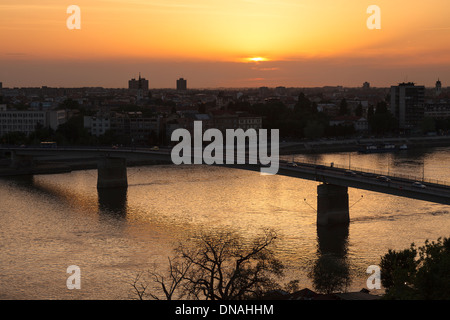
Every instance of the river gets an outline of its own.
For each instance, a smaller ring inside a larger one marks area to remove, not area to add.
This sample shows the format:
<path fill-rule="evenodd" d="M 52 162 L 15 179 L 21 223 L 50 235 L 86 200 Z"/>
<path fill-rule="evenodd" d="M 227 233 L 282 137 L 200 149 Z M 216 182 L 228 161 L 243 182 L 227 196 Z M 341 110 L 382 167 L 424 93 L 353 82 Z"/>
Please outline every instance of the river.
<path fill-rule="evenodd" d="M 128 191 L 100 194 L 96 190 L 96 170 L 78 171 L 66 174 L 0 179 L 0 299 L 129 299 L 133 280 L 139 271 L 164 269 L 175 245 L 200 232 L 215 232 L 227 229 L 235 231 L 247 240 L 258 235 L 266 228 L 275 229 L 279 237 L 275 251 L 286 267 L 285 281 L 299 279 L 299 288 L 313 288 L 308 272 L 321 256 L 332 255 L 342 260 L 352 277 L 348 291 L 357 291 L 366 287 L 367 269 L 370 265 L 377 265 L 387 250 L 408 248 L 413 242 L 420 246 L 427 239 L 434 240 L 450 236 L 450 207 L 442 205 L 349 188 L 351 222 L 349 227 L 337 232 L 318 232 L 316 225 L 316 182 L 280 176 L 263 176 L 258 173 L 219 167 L 162 165 L 128 168 Z M 388 154 L 339 153 L 316 155 L 296 155 L 295 160 L 355 167 L 427 178 L 450 182 L 450 148 L 435 148 L 423 150 L 411 150 Z M 69 290 L 66 285 L 67 267 L 77 265 L 81 271 L 81 290 Z"/>

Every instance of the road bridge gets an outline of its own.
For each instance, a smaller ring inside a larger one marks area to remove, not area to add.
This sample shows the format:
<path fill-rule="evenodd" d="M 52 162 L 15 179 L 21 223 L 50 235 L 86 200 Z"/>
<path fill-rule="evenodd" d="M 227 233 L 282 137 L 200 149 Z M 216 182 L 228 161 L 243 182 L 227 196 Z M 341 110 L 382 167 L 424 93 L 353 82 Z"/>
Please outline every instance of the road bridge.
<path fill-rule="evenodd" d="M 348 188 L 353 188 L 388 194 L 396 196 L 432 202 L 446 205 L 450 205 L 450 185 L 443 183 L 434 183 L 424 182 L 416 178 L 397 177 L 393 175 L 385 176 L 377 175 L 368 171 L 358 170 L 351 170 L 330 166 L 318 165 L 307 163 L 285 161 L 280 160 L 278 175 L 315 181 L 319 183 L 317 190 L 317 225 L 325 225 L 349 223 Z M 127 160 L 149 160 L 164 163 L 171 163 L 171 156 L 170 149 L 163 149 L 159 150 L 128 148 L 124 149 L 76 147 L 53 148 L 55 149 L 35 148 L 0 148 L 0 153 L 10 158 L 10 169 L 5 172 L 11 175 L 22 173 L 27 174 L 39 174 L 43 172 L 33 164 L 38 163 L 56 161 L 61 162 L 88 159 L 96 159 L 98 171 L 97 187 L 101 189 L 127 187 Z M 261 166 L 252 164 L 223 164 L 222 166 L 243 170 L 260 171 Z M 46 169 L 44 173 L 58 173 L 62 171 L 56 167 L 53 171 L 51 167 Z"/>

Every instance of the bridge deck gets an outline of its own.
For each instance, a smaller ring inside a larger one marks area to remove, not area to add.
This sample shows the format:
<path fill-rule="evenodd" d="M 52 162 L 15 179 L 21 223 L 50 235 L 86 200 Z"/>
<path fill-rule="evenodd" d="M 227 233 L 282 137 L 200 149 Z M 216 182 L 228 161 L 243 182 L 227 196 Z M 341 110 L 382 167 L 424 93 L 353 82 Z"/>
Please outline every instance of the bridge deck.
<path fill-rule="evenodd" d="M 331 167 L 306 163 L 293 163 L 281 160 L 278 175 L 282 175 L 286 176 L 342 186 L 389 194 L 408 198 L 421 200 L 450 205 L 450 186 L 442 183 L 424 183 L 425 189 L 413 184 L 418 180 L 393 176 L 387 176 L 390 181 L 384 181 L 372 173 L 364 171 L 350 171 L 341 168 Z M 61 148 L 53 149 L 31 148 L 0 148 L 0 151 L 4 152 L 13 151 L 21 155 L 29 155 L 38 157 L 43 160 L 47 160 L 54 159 L 63 160 L 67 158 L 88 158 L 109 156 L 124 157 L 139 157 L 159 161 L 171 162 L 170 150 L 129 149 L 89 148 Z M 234 164 L 232 165 L 220 165 L 226 167 L 256 171 L 260 172 L 260 165 L 241 164 L 243 165 Z M 54 173 L 58 173 L 56 169 Z"/>

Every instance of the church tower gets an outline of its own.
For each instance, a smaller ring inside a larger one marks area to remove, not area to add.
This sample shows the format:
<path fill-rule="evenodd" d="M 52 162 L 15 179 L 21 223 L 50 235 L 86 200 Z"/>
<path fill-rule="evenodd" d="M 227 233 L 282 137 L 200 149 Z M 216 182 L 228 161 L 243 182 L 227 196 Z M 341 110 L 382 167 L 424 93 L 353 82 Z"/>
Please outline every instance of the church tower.
<path fill-rule="evenodd" d="M 439 96 L 442 92 L 442 85 L 440 80 L 438 79 L 437 83 L 436 81 L 435 92 L 436 96 Z"/>
<path fill-rule="evenodd" d="M 139 73 L 138 87 L 137 94 L 137 102 L 141 101 L 143 98 L 143 88 L 142 81 L 143 81 L 141 77 L 141 73 Z"/>

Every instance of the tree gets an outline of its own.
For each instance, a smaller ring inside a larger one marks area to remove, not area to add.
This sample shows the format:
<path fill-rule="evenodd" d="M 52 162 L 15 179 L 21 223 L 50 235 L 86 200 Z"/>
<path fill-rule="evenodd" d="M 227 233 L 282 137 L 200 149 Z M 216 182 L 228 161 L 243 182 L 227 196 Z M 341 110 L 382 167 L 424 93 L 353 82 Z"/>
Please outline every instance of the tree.
<path fill-rule="evenodd" d="M 143 280 L 142 275 L 138 275 L 132 285 L 136 296 L 140 299 L 147 297 L 155 299 L 164 298 L 171 299 L 175 296 L 201 300 L 240 300 L 260 297 L 269 290 L 279 287 L 273 279 L 283 274 L 283 265 L 275 256 L 271 248 L 277 237 L 273 231 L 267 231 L 261 236 L 256 238 L 249 244 L 244 243 L 243 239 L 232 232 L 221 232 L 215 235 L 203 234 L 179 246 L 175 251 L 176 257 L 169 260 L 169 266 L 167 271 L 164 275 L 154 272 L 148 274 L 153 280 L 153 291 L 149 291 L 149 284 Z"/>
<path fill-rule="evenodd" d="M 184 294 L 183 290 L 179 290 L 183 280 L 191 265 L 190 261 L 184 261 L 179 258 L 172 259 L 168 257 L 169 267 L 168 265 L 167 275 L 162 275 L 156 272 L 150 271 L 138 273 L 132 284 L 133 289 L 132 293 L 136 296 L 138 300 L 144 300 L 148 297 L 155 300 L 160 300 L 164 299 L 169 300 L 173 300 L 175 294 L 178 293 L 177 299 L 183 298 Z M 150 281 L 155 285 L 149 290 Z"/>
<path fill-rule="evenodd" d="M 324 125 L 319 122 L 315 120 L 312 120 L 307 122 L 306 126 L 304 128 L 304 136 L 307 138 L 319 138 L 323 136 L 325 130 Z"/>
<path fill-rule="evenodd" d="M 88 132 L 84 127 L 83 122 L 83 117 L 79 116 L 70 118 L 66 123 L 60 125 L 56 131 L 56 136 L 58 144 L 79 145 L 90 145 L 92 138 Z"/>
<path fill-rule="evenodd" d="M 368 119 L 370 127 L 372 132 L 378 134 L 383 134 L 394 131 L 397 126 L 397 122 L 394 117 L 388 109 L 386 102 L 382 101 L 377 103 L 375 112 L 374 113 L 372 105 L 369 109 L 368 114 Z"/>
<path fill-rule="evenodd" d="M 296 104 L 294 108 L 295 112 L 304 114 L 317 113 L 317 105 L 313 104 L 305 95 L 304 93 L 300 93 L 298 98 L 298 102 Z"/>
<path fill-rule="evenodd" d="M 35 131 L 31 133 L 28 137 L 29 142 L 33 144 L 38 144 L 43 141 L 50 141 L 54 140 L 54 137 L 55 133 L 53 129 L 49 127 L 43 127 L 42 123 L 37 123 L 35 127 Z"/>
<path fill-rule="evenodd" d="M 81 114 L 84 114 L 85 110 L 85 108 L 79 104 L 79 102 L 70 98 L 66 99 L 62 102 L 59 104 L 58 109 L 63 110 L 79 110 Z"/>
<path fill-rule="evenodd" d="M 370 121 L 372 118 L 374 114 L 374 109 L 373 105 L 370 105 L 368 109 L 367 116 L 368 120 Z"/>
<path fill-rule="evenodd" d="M 345 98 L 344 97 L 341 101 L 339 108 L 339 115 L 347 115 L 348 113 L 348 106 L 347 102 Z"/>
<path fill-rule="evenodd" d="M 387 103 L 385 101 L 381 101 L 377 103 L 375 114 L 387 114 L 389 111 L 387 107 Z"/>
<path fill-rule="evenodd" d="M 417 271 L 414 285 L 419 292 L 422 299 L 434 300 L 441 299 L 450 300 L 450 238 L 440 238 L 435 242 L 426 241 L 424 246 L 419 249 L 419 263 L 420 267 Z"/>
<path fill-rule="evenodd" d="M 434 119 L 430 117 L 424 117 L 421 122 L 420 125 L 421 129 L 423 133 L 434 132 L 436 131 L 436 123 Z"/>
<path fill-rule="evenodd" d="M 205 112 L 206 114 L 206 105 L 203 103 L 201 103 L 198 107 L 198 113 L 204 114 Z"/>
<path fill-rule="evenodd" d="M 393 296 L 411 296 L 411 286 L 414 282 L 414 276 L 416 271 L 417 263 L 415 259 L 417 251 L 413 243 L 410 248 L 400 251 L 390 250 L 382 257 L 380 265 L 382 277 L 381 281 L 384 288 Z"/>
<path fill-rule="evenodd" d="M 363 113 L 363 107 L 361 103 L 359 103 L 357 107 L 355 109 L 355 116 L 362 117 Z"/>
<path fill-rule="evenodd" d="M 382 257 L 380 267 L 381 267 L 382 283 L 386 290 L 385 299 L 426 299 L 430 300 L 445 299 L 450 299 L 450 238 L 440 238 L 435 242 L 426 241 L 424 246 L 417 249 L 413 243 L 410 248 L 399 252 L 391 250 Z"/>

